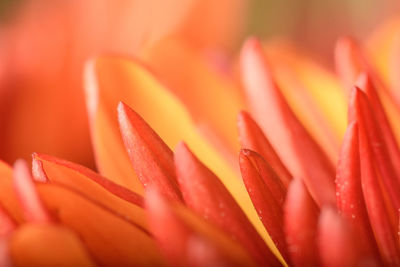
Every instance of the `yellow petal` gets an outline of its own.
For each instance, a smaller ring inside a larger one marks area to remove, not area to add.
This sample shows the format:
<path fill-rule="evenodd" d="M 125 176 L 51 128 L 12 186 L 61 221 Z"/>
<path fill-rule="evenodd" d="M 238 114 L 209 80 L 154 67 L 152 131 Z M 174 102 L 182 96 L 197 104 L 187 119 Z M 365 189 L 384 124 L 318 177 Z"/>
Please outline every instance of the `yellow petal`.
<path fill-rule="evenodd" d="M 43 173 L 49 181 L 61 184 L 69 187 L 81 193 L 87 198 L 104 206 L 116 213 L 126 217 L 136 224 L 144 229 L 147 229 L 147 222 L 145 213 L 142 207 L 142 198 L 130 191 L 115 184 L 84 167 L 62 160 L 53 157 L 40 154 L 34 154 L 34 174 L 36 179 L 39 172 Z"/>
<path fill-rule="evenodd" d="M 146 51 L 145 60 L 167 85 L 170 90 L 181 100 L 190 113 L 196 124 L 205 127 L 209 127 L 216 135 L 223 148 L 234 155 L 235 164 L 237 159 L 236 154 L 240 148 L 237 140 L 236 119 L 237 113 L 245 107 L 237 85 L 233 81 L 228 75 L 217 70 L 211 66 L 210 62 L 192 46 L 179 39 L 167 38 L 159 42 Z"/>
<path fill-rule="evenodd" d="M 95 265 L 90 258 L 85 248 L 79 239 L 79 237 L 69 230 L 63 227 L 54 225 L 34 224 L 26 224 L 17 230 L 12 236 L 9 243 L 9 251 L 11 255 L 13 266 L 84 266 L 95 266 Z"/>
<path fill-rule="evenodd" d="M 98 94 L 98 108 L 104 112 L 102 119 L 107 121 L 108 127 L 99 128 L 103 134 L 113 138 L 117 138 L 107 133 L 118 129 L 117 121 L 104 111 L 115 110 L 119 102 L 122 101 L 131 107 L 151 126 L 170 148 L 175 147 L 178 142 L 183 140 L 188 144 L 199 159 L 218 176 L 237 201 L 264 239 L 272 244 L 253 206 L 239 175 L 223 157 L 198 132 L 188 113 L 181 103 L 158 81 L 152 73 L 141 64 L 135 61 L 113 57 L 101 57 L 94 61 L 89 69 L 92 77 L 96 79 L 91 84 L 96 86 L 91 89 Z M 118 140 L 108 140 L 114 143 L 121 142 L 118 136 Z M 113 158 L 120 157 L 112 154 Z"/>
<path fill-rule="evenodd" d="M 161 265 L 162 261 L 153 240 L 148 233 L 143 230 L 128 218 L 113 212 L 105 207 L 91 201 L 80 194 L 72 190 L 60 185 L 38 183 L 37 189 L 44 203 L 52 214 L 63 224 L 75 231 L 80 236 L 90 252 L 98 263 L 105 266 L 149 265 Z"/>

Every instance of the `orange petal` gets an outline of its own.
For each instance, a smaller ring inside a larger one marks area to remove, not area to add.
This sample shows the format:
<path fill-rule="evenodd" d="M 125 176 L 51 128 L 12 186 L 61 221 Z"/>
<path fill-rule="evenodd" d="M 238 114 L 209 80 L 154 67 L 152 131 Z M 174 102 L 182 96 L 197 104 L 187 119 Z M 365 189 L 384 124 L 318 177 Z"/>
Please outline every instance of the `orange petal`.
<path fill-rule="evenodd" d="M 321 211 L 318 227 L 318 241 L 320 257 L 322 265 L 327 267 L 348 266 L 380 266 L 381 263 L 372 258 L 367 255 L 362 254 L 364 243 L 357 239 L 358 237 L 353 231 L 350 225 L 342 218 L 331 208 L 326 208 Z"/>
<path fill-rule="evenodd" d="M 14 221 L 7 212 L 0 207 L 0 238 L 1 238 L 8 235 L 14 231 L 16 227 L 16 223 Z"/>
<path fill-rule="evenodd" d="M 371 80 L 370 76 L 366 74 L 361 74 L 357 81 L 357 85 L 368 97 L 369 102 L 370 100 L 371 107 L 374 111 L 374 114 L 378 124 L 389 155 L 389 157 L 397 177 L 400 177 L 400 149 L 386 115 L 383 106 L 377 93 L 376 89 Z"/>
<path fill-rule="evenodd" d="M 99 264 L 106 266 L 148 265 L 161 265 L 162 261 L 153 241 L 149 234 L 137 225 L 128 217 L 119 215 L 106 207 L 93 202 L 76 191 L 57 184 L 42 184 L 38 183 L 37 189 L 46 206 L 53 215 L 63 224 L 75 231 L 82 239 L 90 253 Z"/>
<path fill-rule="evenodd" d="M 99 123 L 96 131 L 93 131 L 95 138 L 102 136 L 102 142 L 95 141 L 95 146 L 105 145 L 114 152 L 110 154 L 105 153 L 102 162 L 108 164 L 109 170 L 132 169 L 131 165 L 119 137 L 113 133 L 118 131 L 118 123 L 110 115 L 121 100 L 132 108 L 142 117 L 170 148 L 174 148 L 179 141 L 183 140 L 189 144 L 195 153 L 221 180 L 238 202 L 264 239 L 268 241 L 268 236 L 254 208 L 238 173 L 226 159 L 220 155 L 219 151 L 214 147 L 198 132 L 187 111 L 184 107 L 157 78 L 154 74 L 136 60 L 130 60 L 113 57 L 100 57 L 91 63 L 88 69 L 89 77 L 95 78 L 96 83 L 89 83 L 93 86 L 90 91 L 97 97 L 89 97 L 88 100 L 96 100 L 99 104 L 88 105 L 94 107 L 98 106 L 97 118 Z M 109 179 L 113 178 L 110 172 Z"/>
<path fill-rule="evenodd" d="M 14 189 L 17 195 L 24 214 L 25 219 L 30 222 L 43 223 L 50 222 L 51 218 L 38 195 L 31 175 L 28 166 L 24 160 L 17 160 L 14 165 L 13 180 L 14 185 Z"/>
<path fill-rule="evenodd" d="M 337 207 L 342 216 L 348 219 L 355 229 L 359 233 L 358 237 L 366 250 L 361 251 L 365 257 L 377 259 L 379 256 L 375 240 L 369 220 L 368 215 L 364 201 L 363 193 L 361 185 L 360 160 L 359 152 L 358 131 L 357 125 L 355 122 L 351 122 L 344 138 L 337 168 L 336 181 L 336 187 Z"/>
<path fill-rule="evenodd" d="M 92 171 L 82 166 L 63 160 L 53 157 L 41 154 L 33 154 L 33 162 L 35 179 L 47 180 L 56 183 L 72 188 L 92 201 L 104 206 L 116 213 L 127 218 L 146 230 L 147 228 L 147 221 L 144 211 L 141 207 L 143 206 L 143 199 L 138 195 L 131 191 L 112 182 Z"/>
<path fill-rule="evenodd" d="M 277 174 L 281 180 L 283 184 L 287 187 L 292 177 L 291 175 L 267 139 L 262 131 L 256 123 L 247 112 L 241 111 L 238 117 L 238 124 L 239 138 L 242 148 L 249 149 L 254 151 L 260 154 L 271 166 Z"/>
<path fill-rule="evenodd" d="M 266 245 L 234 199 L 217 177 L 198 160 L 189 150 L 185 144 L 181 143 L 177 146 L 175 153 L 175 164 L 178 181 L 186 204 L 200 215 L 211 222 L 216 224 L 220 229 L 224 229 L 229 235 L 243 244 L 243 245 L 259 264 L 270 264 L 274 266 L 280 266 L 279 262 Z"/>
<path fill-rule="evenodd" d="M 279 178 L 265 160 L 258 154 L 250 150 L 245 149 L 240 151 L 239 161 L 243 180 L 246 186 L 248 192 L 257 211 L 260 218 L 279 251 L 283 256 L 286 261 L 290 260 L 287 253 L 285 238 L 282 226 L 283 224 L 283 212 L 282 207 L 286 194 L 286 189 L 281 182 Z"/>
<path fill-rule="evenodd" d="M 277 87 L 274 81 L 259 42 L 255 39 L 251 39 L 243 46 L 241 57 L 241 61 L 243 80 L 245 88 L 252 112 L 264 132 L 275 148 L 278 154 L 293 175 L 303 178 L 313 197 L 319 205 L 335 203 L 334 180 L 334 169 L 332 164 L 324 153 L 298 120 L 290 108 Z"/>
<path fill-rule="evenodd" d="M 231 156 L 239 150 L 236 133 L 235 124 L 237 114 L 244 106 L 238 87 L 229 76 L 213 68 L 209 62 L 207 62 L 205 56 L 194 49 L 189 43 L 178 39 L 168 38 L 159 42 L 146 52 L 146 60 L 167 84 L 170 89 L 184 104 L 192 116 L 196 124 L 202 127 L 209 127 L 216 136 L 216 141 L 224 151 L 229 152 Z M 213 5 L 219 5 L 214 2 Z"/>
<path fill-rule="evenodd" d="M 377 123 L 374 111 L 371 106 L 370 102 L 365 94 L 356 87 L 353 92 L 350 100 L 349 109 L 349 121 L 357 121 L 359 127 L 365 129 L 367 136 L 366 142 L 370 144 L 374 144 L 372 147 L 373 157 L 375 161 L 374 165 L 379 171 L 382 180 L 391 199 L 392 203 L 396 209 L 400 209 L 400 179 L 396 175 L 385 143 L 382 136 L 381 126 Z"/>
<path fill-rule="evenodd" d="M 385 206 L 384 200 L 384 196 L 381 190 L 378 171 L 374 161 L 374 157 L 370 141 L 368 137 L 366 125 L 361 116 L 354 117 L 357 121 L 359 132 L 359 145 L 360 155 L 361 177 L 362 188 L 368 214 L 373 231 L 384 263 L 390 265 L 396 265 L 400 264 L 400 253 L 398 241 L 395 237 L 396 233 L 391 224 L 391 219 Z M 366 101 L 366 98 L 360 90 L 356 88 L 353 93 L 351 105 L 359 104 L 357 105 L 365 104 L 360 101 Z M 359 109 L 360 109 L 360 106 L 354 106 Z"/>
<path fill-rule="evenodd" d="M 81 242 L 78 236 L 69 230 L 63 227 L 54 225 L 44 225 L 26 224 L 20 228 L 14 233 L 9 242 L 9 251 L 12 260 L 13 266 L 97 266 L 90 257 L 86 249 Z"/>
<path fill-rule="evenodd" d="M 179 190 L 175 175 L 173 159 L 173 153 L 170 149 L 161 139 L 139 115 L 125 104 L 121 102 L 118 107 L 118 114 L 120 127 L 125 146 L 131 160 L 133 167 L 144 187 L 144 188 L 151 187 L 161 192 L 170 199 L 182 200 L 182 196 Z"/>
<path fill-rule="evenodd" d="M 0 160 L 0 204 L 4 209 L 11 217 L 16 222 L 20 223 L 24 221 L 23 214 L 22 210 L 16 195 L 14 191 L 13 185 L 13 181 L 12 176 L 13 178 L 12 168 L 4 162 Z"/>
<path fill-rule="evenodd" d="M 304 55 L 291 43 L 279 41 L 270 41 L 263 44 L 263 50 L 270 64 L 271 71 L 276 82 L 287 102 L 299 120 L 310 134 L 326 153 L 332 161 L 336 162 L 337 153 L 339 149 L 340 141 L 345 129 L 346 123 L 346 113 L 347 102 L 339 83 L 333 73 L 314 62 L 309 57 Z"/>
<path fill-rule="evenodd" d="M 205 221 L 180 204 L 167 203 L 158 193 L 151 191 L 146 198 L 146 202 L 149 213 L 149 217 L 150 227 L 162 251 L 172 266 L 209 266 L 213 265 L 242 266 L 250 266 L 254 265 L 249 256 L 239 244 L 233 241 L 221 231 Z"/>
<path fill-rule="evenodd" d="M 319 258 L 317 252 L 317 240 L 318 208 L 301 181 L 298 179 L 294 179 L 289 186 L 284 209 L 284 225 L 288 249 L 292 263 L 296 266 L 319 266 Z"/>

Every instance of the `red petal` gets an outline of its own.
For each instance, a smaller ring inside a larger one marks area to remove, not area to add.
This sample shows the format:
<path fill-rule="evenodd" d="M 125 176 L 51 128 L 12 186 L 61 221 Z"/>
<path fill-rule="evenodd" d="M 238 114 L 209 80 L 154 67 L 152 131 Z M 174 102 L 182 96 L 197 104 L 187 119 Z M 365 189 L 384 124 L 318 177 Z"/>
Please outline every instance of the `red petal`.
<path fill-rule="evenodd" d="M 376 258 L 372 258 L 368 255 L 362 254 L 364 243 L 360 241 L 350 225 L 342 218 L 331 208 L 326 208 L 322 210 L 319 220 L 318 231 L 318 242 L 321 261 L 322 265 L 327 267 L 348 266 L 381 266 L 379 262 L 376 261 Z"/>
<path fill-rule="evenodd" d="M 363 128 L 366 134 L 367 134 L 365 142 L 369 142 L 369 144 L 373 144 L 372 149 L 375 167 L 379 170 L 380 175 L 393 204 L 396 209 L 400 209 L 400 180 L 396 177 L 393 166 L 382 136 L 381 127 L 377 122 L 375 118 L 375 111 L 373 110 L 367 97 L 362 91 L 355 87 L 350 100 L 349 113 L 349 121 L 357 121 L 359 128 Z"/>
<path fill-rule="evenodd" d="M 28 167 L 25 161 L 21 160 L 17 160 L 14 165 L 14 188 L 16 192 L 24 213 L 25 218 L 27 221 L 39 223 L 50 222 L 51 218 L 46 209 L 43 205 L 39 197 L 37 192 L 32 178 Z"/>
<path fill-rule="evenodd" d="M 400 265 L 400 252 L 397 238 L 395 238 L 396 232 L 391 224 L 391 219 L 384 201 L 384 194 L 381 190 L 381 184 L 379 180 L 379 173 L 374 161 L 373 149 L 367 135 L 367 131 L 375 130 L 367 127 L 367 125 L 362 116 L 360 116 L 360 112 L 368 103 L 365 95 L 359 89 L 355 88 L 353 94 L 350 105 L 353 110 L 353 118 L 356 118 L 359 128 L 359 140 L 361 175 L 361 180 L 364 197 L 370 221 L 383 261 L 389 265 Z M 372 118 L 368 116 L 365 119 Z"/>
<path fill-rule="evenodd" d="M 283 214 L 282 205 L 284 201 L 286 193 L 286 190 L 278 177 L 265 160 L 258 154 L 250 150 L 241 150 L 239 157 L 240 166 L 243 180 L 248 192 L 260 218 L 276 246 L 287 262 L 289 259 L 283 229 Z"/>
<path fill-rule="evenodd" d="M 377 124 L 379 124 L 379 128 L 381 132 L 383 141 L 384 141 L 392 164 L 398 178 L 400 180 L 400 150 L 391 127 L 388 119 L 386 115 L 381 101 L 377 93 L 376 88 L 373 83 L 370 76 L 363 72 L 359 77 L 357 81 L 357 86 L 367 95 L 374 113 L 376 120 Z"/>
<path fill-rule="evenodd" d="M 175 164 L 179 185 L 180 185 L 184 200 L 188 206 L 194 210 L 203 217 L 216 224 L 220 229 L 225 231 L 234 239 L 239 241 L 249 252 L 259 264 L 268 264 L 274 266 L 282 266 L 266 245 L 239 206 L 217 177 L 198 160 L 189 150 L 185 144 L 181 143 L 177 147 L 175 153 Z"/>
<path fill-rule="evenodd" d="M 368 257 L 379 258 L 379 255 L 369 220 L 364 201 L 363 192 L 361 186 L 360 161 L 359 156 L 358 130 L 356 122 L 351 122 L 348 127 L 346 134 L 344 138 L 339 159 L 336 178 L 337 202 L 338 209 L 341 214 L 350 221 L 359 234 L 360 242 L 364 244 L 365 249 L 362 253 L 365 255 L 371 255 Z"/>
<path fill-rule="evenodd" d="M 242 247 L 227 236 L 221 231 L 205 221 L 180 204 L 167 202 L 155 191 L 150 191 L 146 198 L 146 203 L 149 215 L 150 228 L 162 251 L 172 266 L 212 266 L 216 265 L 221 266 L 252 266 L 254 264 Z"/>
<path fill-rule="evenodd" d="M 239 138 L 242 148 L 250 149 L 258 153 L 269 163 L 283 183 L 287 187 L 292 177 L 291 175 L 267 139 L 262 131 L 256 123 L 247 112 L 241 111 L 238 116 L 238 124 Z"/>
<path fill-rule="evenodd" d="M 150 186 L 161 192 L 170 199 L 183 200 L 177 184 L 174 167 L 173 158 L 173 153 L 169 148 L 142 118 L 128 106 L 121 102 L 118 107 L 118 111 L 120 127 L 125 146 L 128 152 L 132 164 L 138 176 L 144 187 Z"/>
<path fill-rule="evenodd" d="M 316 243 L 317 233 L 318 215 L 319 211 L 315 203 L 301 181 L 298 179 L 294 179 L 291 183 L 289 187 L 284 209 L 284 224 L 287 244 L 292 263 L 296 266 L 319 266 L 319 260 L 317 250 L 317 241 Z"/>
<path fill-rule="evenodd" d="M 16 227 L 16 224 L 10 215 L 1 207 L 0 208 L 0 238 L 1 238 L 8 235 L 14 231 Z"/>
<path fill-rule="evenodd" d="M 252 111 L 257 121 L 281 158 L 294 176 L 303 178 L 313 197 L 319 205 L 335 203 L 334 170 L 333 166 L 324 153 L 298 120 L 293 112 L 288 105 L 274 81 L 267 62 L 262 50 L 261 46 L 257 40 L 249 39 L 242 49 L 241 61 L 243 80 Z"/>

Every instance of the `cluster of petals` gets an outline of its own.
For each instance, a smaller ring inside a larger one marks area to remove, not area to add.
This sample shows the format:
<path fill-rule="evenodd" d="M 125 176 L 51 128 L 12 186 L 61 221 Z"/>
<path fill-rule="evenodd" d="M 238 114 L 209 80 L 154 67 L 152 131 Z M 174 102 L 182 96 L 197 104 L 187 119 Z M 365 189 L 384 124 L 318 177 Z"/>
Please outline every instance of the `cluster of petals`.
<path fill-rule="evenodd" d="M 91 137 L 98 173 L 78 164 L 44 154 L 32 154 L 32 171 L 24 160 L 19 160 L 11 167 L 0 161 L 0 265 L 11 266 L 256 266 L 400 266 L 399 222 L 400 200 L 400 99 L 398 78 L 391 78 L 393 65 L 384 69 L 382 64 L 350 38 L 343 38 L 336 44 L 335 55 L 338 78 L 295 51 L 290 45 L 281 43 L 262 43 L 254 38 L 248 39 L 241 49 L 236 71 L 239 78 L 220 66 L 213 65 L 182 40 L 169 37 L 148 48 L 140 59 L 106 55 L 91 59 L 86 65 L 84 75 L 86 101 Z M 370 44 L 380 53 L 392 41 L 395 27 L 390 25 Z M 400 49 L 398 45 L 387 57 L 400 56 Z"/>

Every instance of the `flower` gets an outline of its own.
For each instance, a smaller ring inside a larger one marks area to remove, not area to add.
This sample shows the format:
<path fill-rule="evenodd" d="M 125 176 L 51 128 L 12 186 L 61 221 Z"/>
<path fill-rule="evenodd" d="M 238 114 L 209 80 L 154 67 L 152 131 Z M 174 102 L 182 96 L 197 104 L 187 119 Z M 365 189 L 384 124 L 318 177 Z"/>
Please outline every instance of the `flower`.
<path fill-rule="evenodd" d="M 139 58 L 126 58 L 110 55 L 95 56 L 85 67 L 85 90 L 91 137 L 99 173 L 75 163 L 40 153 L 33 153 L 32 173 L 23 159 L 16 161 L 12 169 L 6 163 L 0 162 L 0 254 L 2 263 L 10 265 L 56 265 L 97 266 L 154 265 L 201 266 L 218 265 L 259 266 L 305 265 L 352 266 L 395 266 L 400 264 L 398 212 L 400 208 L 400 157 L 396 119 L 400 111 L 395 92 L 384 82 L 394 74 L 386 70 L 384 78 L 375 68 L 374 61 L 351 39 L 345 38 L 338 42 L 335 56 L 343 90 L 334 76 L 299 54 L 286 44 L 267 43 L 264 47 L 257 39 L 249 38 L 243 46 L 238 64 L 242 89 L 225 65 L 211 64 L 185 38 L 169 36 L 144 49 Z M 383 37 L 389 40 L 393 32 L 389 29 Z M 348 97 L 348 120 L 346 124 L 346 93 Z M 240 145 L 237 143 L 236 120 Z M 371 45 L 380 48 L 380 42 Z"/>

